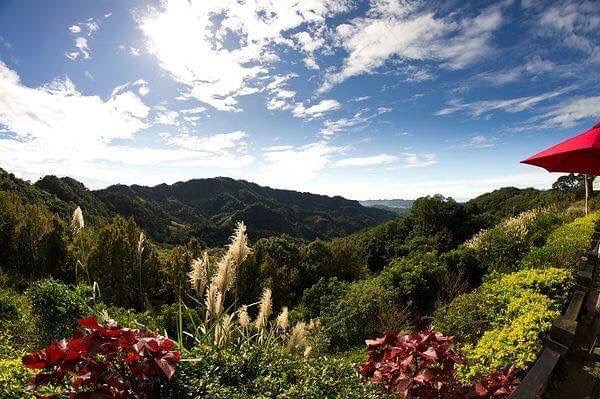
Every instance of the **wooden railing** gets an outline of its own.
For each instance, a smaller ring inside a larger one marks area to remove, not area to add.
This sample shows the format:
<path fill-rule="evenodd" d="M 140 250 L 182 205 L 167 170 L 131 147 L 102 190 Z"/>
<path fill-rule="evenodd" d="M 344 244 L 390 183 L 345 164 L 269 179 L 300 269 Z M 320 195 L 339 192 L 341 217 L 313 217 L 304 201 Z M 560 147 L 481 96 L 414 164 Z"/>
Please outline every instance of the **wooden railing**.
<path fill-rule="evenodd" d="M 600 272 L 600 264 L 598 254 L 600 243 L 600 229 L 598 225 L 593 236 L 593 245 L 587 255 L 584 268 L 577 274 L 575 286 L 568 305 L 563 314 L 555 320 L 546 339 L 544 347 L 535 363 L 529 370 L 517 389 L 510 399 L 534 399 L 540 397 L 547 385 L 559 359 L 565 355 L 573 343 L 577 329 L 580 324 L 589 325 L 596 317 L 598 313 L 598 305 L 599 291 L 593 287 L 594 275 Z"/>

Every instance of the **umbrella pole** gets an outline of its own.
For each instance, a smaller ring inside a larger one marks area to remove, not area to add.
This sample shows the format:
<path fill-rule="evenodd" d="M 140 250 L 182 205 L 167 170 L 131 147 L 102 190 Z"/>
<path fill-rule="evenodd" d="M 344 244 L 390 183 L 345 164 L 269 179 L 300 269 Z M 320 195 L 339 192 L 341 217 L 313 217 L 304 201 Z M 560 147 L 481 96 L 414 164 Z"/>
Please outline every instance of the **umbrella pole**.
<path fill-rule="evenodd" d="M 585 215 L 589 214 L 588 213 L 588 198 L 589 194 L 587 178 L 588 178 L 587 174 L 584 175 L 585 191 Z"/>

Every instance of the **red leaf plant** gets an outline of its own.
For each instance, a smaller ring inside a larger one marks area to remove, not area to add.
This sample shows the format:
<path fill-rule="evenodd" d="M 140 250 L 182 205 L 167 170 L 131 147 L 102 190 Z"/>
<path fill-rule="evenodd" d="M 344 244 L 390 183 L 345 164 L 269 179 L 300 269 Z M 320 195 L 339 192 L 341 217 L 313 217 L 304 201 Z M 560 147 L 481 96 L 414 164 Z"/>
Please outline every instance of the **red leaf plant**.
<path fill-rule="evenodd" d="M 508 398 L 517 388 L 520 382 L 519 378 L 517 376 L 517 370 L 512 366 L 503 370 L 496 371 L 483 378 L 482 380 L 474 383 L 466 398 L 490 399 L 497 399 Z"/>
<path fill-rule="evenodd" d="M 23 364 L 28 368 L 44 370 L 35 376 L 28 386 L 31 391 L 43 385 L 64 383 L 65 379 L 70 380 L 69 398 L 76 399 L 108 399 L 159 398 L 157 379 L 163 378 L 170 379 L 174 374 L 176 365 L 180 358 L 180 353 L 172 350 L 175 344 L 172 340 L 158 335 L 150 331 L 125 328 L 121 328 L 113 321 L 107 321 L 101 326 L 93 316 L 79 320 L 80 328 L 71 340 L 56 341 L 40 351 L 23 357 Z"/>
<path fill-rule="evenodd" d="M 404 335 L 388 332 L 381 338 L 366 341 L 369 358 L 360 368 L 361 374 L 376 384 L 380 384 L 388 391 L 398 393 L 401 398 L 412 399 L 433 399 L 437 398 L 452 399 L 464 398 L 497 399 L 508 398 L 518 385 L 515 368 L 511 368 L 493 373 L 476 382 L 470 386 L 466 386 L 457 381 L 454 372 L 455 365 L 465 363 L 463 356 L 454 349 L 453 338 L 434 332 L 430 326 L 422 331 Z"/>
<path fill-rule="evenodd" d="M 386 333 L 385 337 L 367 341 L 369 358 L 367 363 L 363 364 L 360 369 L 361 374 L 390 391 L 396 392 L 403 398 L 464 398 L 462 386 L 454 379 L 454 366 L 458 363 L 463 363 L 463 358 L 453 349 L 453 339 L 434 332 L 430 327 L 422 331 L 400 336 L 393 333 Z"/>

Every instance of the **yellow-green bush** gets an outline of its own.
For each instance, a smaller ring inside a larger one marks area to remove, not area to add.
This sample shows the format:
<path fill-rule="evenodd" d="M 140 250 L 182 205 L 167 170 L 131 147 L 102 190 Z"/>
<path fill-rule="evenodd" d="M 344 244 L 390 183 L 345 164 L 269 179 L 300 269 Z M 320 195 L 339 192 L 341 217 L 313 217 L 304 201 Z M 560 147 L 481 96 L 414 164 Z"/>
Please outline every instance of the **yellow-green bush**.
<path fill-rule="evenodd" d="M 576 270 L 582 266 L 582 256 L 586 251 L 590 249 L 593 233 L 597 224 L 600 219 L 600 213 L 593 213 L 587 216 L 579 218 L 554 230 L 550 235 L 546 243 L 541 247 L 532 249 L 522 260 L 521 266 L 528 268 L 561 267 Z"/>
<path fill-rule="evenodd" d="M 0 399 L 22 399 L 24 398 L 31 399 L 35 398 L 31 393 L 26 390 L 27 383 L 33 374 L 30 370 L 26 369 L 22 364 L 20 359 L 0 359 Z"/>
<path fill-rule="evenodd" d="M 434 316 L 434 324 L 436 329 L 448 335 L 455 336 L 459 342 L 474 343 L 487 331 L 497 325 L 499 321 L 512 311 L 511 303 L 519 298 L 526 292 L 532 292 L 540 294 L 550 299 L 549 308 L 553 311 L 559 310 L 566 301 L 573 283 L 573 277 L 569 270 L 557 268 L 550 268 L 546 269 L 528 269 L 505 275 L 500 276 L 488 281 L 472 292 L 459 296 L 447 307 L 438 309 Z"/>
<path fill-rule="evenodd" d="M 463 348 L 467 363 L 459 367 L 458 374 L 461 379 L 468 381 L 478 378 L 511 365 L 522 369 L 534 362 L 543 344 L 543 335 L 549 330 L 553 321 L 559 314 L 552 301 L 547 296 L 525 289 L 521 294 L 510 300 L 504 313 L 497 320 L 492 323 L 494 327 L 490 330 L 486 331 L 475 345 L 466 344 Z"/>

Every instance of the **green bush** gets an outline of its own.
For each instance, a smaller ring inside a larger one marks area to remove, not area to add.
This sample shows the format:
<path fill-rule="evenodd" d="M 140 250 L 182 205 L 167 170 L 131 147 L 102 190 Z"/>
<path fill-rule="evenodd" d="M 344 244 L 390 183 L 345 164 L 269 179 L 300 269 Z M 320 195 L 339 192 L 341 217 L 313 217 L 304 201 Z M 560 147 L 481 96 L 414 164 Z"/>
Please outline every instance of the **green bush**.
<path fill-rule="evenodd" d="M 88 303 L 91 297 L 91 291 L 90 287 L 84 285 L 80 285 L 73 288 L 55 280 L 51 279 L 47 279 L 36 282 L 27 291 L 27 295 L 31 303 L 32 313 L 40 340 L 39 345 L 47 345 L 54 339 L 60 339 L 71 336 L 77 324 L 77 320 L 91 313 L 91 309 Z"/>
<path fill-rule="evenodd" d="M 498 272 L 503 273 L 509 273 L 517 269 L 522 258 L 534 247 L 543 245 L 546 238 L 555 227 L 563 222 L 563 217 L 558 213 L 550 209 L 530 210 L 517 216 L 506 219 L 490 229 L 481 231 L 465 244 L 466 247 L 473 250 L 481 268 L 488 273 Z"/>
<path fill-rule="evenodd" d="M 19 314 L 18 295 L 9 291 L 4 289 L 0 289 L 0 326 L 2 327 L 8 322 L 15 320 L 19 318 Z"/>
<path fill-rule="evenodd" d="M 390 280 L 381 275 L 356 282 L 348 285 L 347 291 L 328 306 L 321 313 L 320 319 L 327 348 L 335 351 L 348 349 L 358 345 L 362 345 L 367 338 L 377 336 L 388 330 L 401 330 L 407 327 L 408 315 L 407 305 L 401 302 L 401 292 L 399 288 L 393 286 Z"/>
<path fill-rule="evenodd" d="M 520 297 L 524 292 L 529 291 L 541 294 L 551 299 L 552 310 L 559 310 L 566 301 L 573 283 L 573 275 L 566 270 L 557 268 L 551 268 L 540 270 L 534 269 L 521 271 L 498 277 L 487 282 L 472 292 L 459 296 L 447 307 L 440 308 L 435 312 L 434 319 L 435 328 L 447 335 L 455 336 L 458 341 L 463 342 L 474 343 L 503 316 L 509 303 L 516 298 Z"/>
<path fill-rule="evenodd" d="M 437 299 L 436 294 L 439 290 L 441 277 L 446 271 L 446 265 L 438 256 L 436 251 L 430 252 L 414 252 L 403 258 L 392 261 L 390 265 L 383 270 L 381 277 L 385 285 L 392 287 L 398 292 L 399 296 L 398 301 L 403 304 L 409 305 L 423 314 L 428 314 Z"/>
<path fill-rule="evenodd" d="M 184 397 L 195 398 L 234 399 L 267 398 L 293 398 L 298 399 L 319 398 L 370 399 L 387 397 L 370 383 L 362 381 L 357 371 L 357 365 L 346 360 L 329 357 L 307 357 L 291 355 L 278 347 L 263 348 L 253 345 L 243 345 L 237 348 L 219 349 L 204 347 L 196 348 L 189 356 L 197 361 L 181 363 L 173 380 L 168 384 L 162 397 L 175 399 Z"/>
<path fill-rule="evenodd" d="M 476 345 L 466 345 L 463 349 L 468 364 L 459 368 L 458 373 L 465 381 L 470 381 L 484 376 L 496 370 L 500 370 L 512 365 L 520 369 L 524 369 L 535 361 L 542 347 L 544 334 L 550 329 L 553 321 L 560 313 L 548 297 L 525 289 L 523 294 L 512 299 L 508 304 L 505 313 L 494 323 L 495 327 L 485 332 Z"/>
<path fill-rule="evenodd" d="M 454 335 L 463 346 L 464 353 L 468 363 L 459 369 L 459 376 L 466 381 L 481 377 L 493 371 L 513 365 L 523 369 L 535 360 L 541 348 L 543 338 L 565 303 L 573 283 L 573 276 L 569 271 L 557 268 L 524 270 L 498 277 L 487 282 L 473 292 L 462 295 L 455 299 L 448 308 L 437 310 L 434 323 L 436 329 L 448 335 Z"/>
<path fill-rule="evenodd" d="M 32 323 L 31 310 L 30 305 L 26 297 L 8 289 L 0 289 L 0 358 L 12 356 L 16 353 L 20 353 L 24 351 L 30 350 L 35 343 L 36 332 Z"/>
<path fill-rule="evenodd" d="M 535 248 L 525 256 L 520 265 L 526 268 L 542 268 L 551 266 L 567 268 L 573 270 L 577 270 L 583 265 L 582 255 L 591 248 L 592 237 L 597 223 L 600 219 L 600 213 L 594 213 L 587 216 L 579 218 L 572 222 L 559 227 L 550 233 L 547 242 L 541 247 Z"/>
<path fill-rule="evenodd" d="M 26 388 L 27 384 L 34 373 L 23 366 L 20 359 L 0 359 L 0 399 L 32 399 L 35 397 Z"/>

